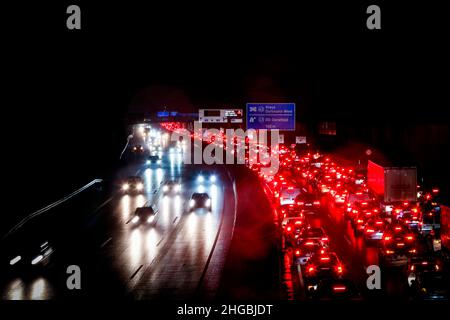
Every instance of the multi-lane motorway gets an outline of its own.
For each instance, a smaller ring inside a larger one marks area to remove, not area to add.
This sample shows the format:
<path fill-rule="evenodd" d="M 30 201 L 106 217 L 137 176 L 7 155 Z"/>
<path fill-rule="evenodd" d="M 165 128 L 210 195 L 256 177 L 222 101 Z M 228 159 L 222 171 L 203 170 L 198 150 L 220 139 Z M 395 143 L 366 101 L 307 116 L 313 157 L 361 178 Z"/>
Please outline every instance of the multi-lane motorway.
<path fill-rule="evenodd" d="M 2 239 L 1 250 L 0 296 L 1 300 L 115 298 L 135 300 L 171 300 L 196 299 L 200 301 L 223 299 L 305 300 L 309 295 L 305 275 L 305 269 L 293 263 L 293 251 L 283 241 L 284 230 L 280 225 L 280 199 L 276 197 L 270 183 L 255 172 L 243 166 L 213 165 L 189 165 L 182 161 L 186 151 L 180 143 L 163 139 L 155 145 L 148 137 L 137 134 L 127 143 L 124 165 L 103 180 L 92 184 L 81 192 L 47 208 Z M 320 209 L 305 218 L 310 227 L 322 227 L 325 232 L 330 252 L 335 252 L 342 263 L 342 277 L 355 285 L 358 293 L 353 299 L 409 299 L 405 267 L 382 269 L 381 290 L 367 290 L 368 266 L 381 264 L 378 245 L 369 245 L 361 235 L 356 235 L 350 221 L 344 217 L 343 207 L 336 205 L 327 195 L 314 191 L 310 181 L 294 176 L 293 185 L 301 187 L 305 194 L 316 192 Z M 139 226 L 132 222 L 135 212 L 138 207 L 151 207 L 156 214 L 154 224 Z M 193 193 L 208 193 L 211 209 L 192 210 Z M 70 289 L 67 283 L 73 274 L 67 271 L 69 266 L 79 267 L 80 288 Z M 143 180 L 138 192 L 129 192 L 129 184 L 124 188 L 130 177 L 139 177 Z M 416 250 L 421 254 L 423 243 L 418 240 Z M 181 187 L 174 191 L 169 186 L 174 184 Z M 281 175 L 276 175 L 275 180 L 281 179 Z"/>
<path fill-rule="evenodd" d="M 183 298 L 207 295 L 216 293 L 233 231 L 236 211 L 233 177 L 224 168 L 216 167 L 189 166 L 182 163 L 182 151 L 165 143 L 160 163 L 145 163 L 146 156 L 138 157 L 129 154 L 130 162 L 109 180 L 110 186 L 105 186 L 107 191 L 90 190 L 83 195 L 47 212 L 29 222 L 4 241 L 5 250 L 11 258 L 21 254 L 21 249 L 48 241 L 53 250 L 47 267 L 38 269 L 31 265 L 2 274 L 1 299 L 48 299 L 60 297 L 121 296 L 134 299 L 171 298 Z M 137 207 L 152 206 L 158 211 L 156 225 L 149 227 L 134 227 L 130 221 Z M 211 199 L 211 210 L 198 210 L 191 212 L 189 205 L 190 196 L 195 192 L 207 192 Z M 144 181 L 144 191 L 140 194 L 125 194 L 121 189 L 121 183 L 130 176 L 141 176 Z M 82 290 L 68 290 L 65 281 L 69 277 L 65 269 L 70 265 L 78 265 L 81 271 Z M 169 181 L 175 181 L 182 186 L 178 194 L 164 194 L 164 185 Z M 135 138 L 132 144 L 140 142 Z M 90 206 L 85 205 L 87 198 Z"/>

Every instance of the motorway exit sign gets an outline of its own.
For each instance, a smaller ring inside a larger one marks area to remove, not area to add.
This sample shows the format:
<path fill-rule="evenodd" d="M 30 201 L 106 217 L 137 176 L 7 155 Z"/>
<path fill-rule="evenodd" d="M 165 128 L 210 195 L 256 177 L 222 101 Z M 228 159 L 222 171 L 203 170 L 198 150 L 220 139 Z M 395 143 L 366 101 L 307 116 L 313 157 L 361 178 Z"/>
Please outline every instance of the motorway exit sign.
<path fill-rule="evenodd" d="M 276 129 L 284 131 L 295 131 L 295 103 L 247 103 L 247 129 L 268 129 L 266 130 Z"/>

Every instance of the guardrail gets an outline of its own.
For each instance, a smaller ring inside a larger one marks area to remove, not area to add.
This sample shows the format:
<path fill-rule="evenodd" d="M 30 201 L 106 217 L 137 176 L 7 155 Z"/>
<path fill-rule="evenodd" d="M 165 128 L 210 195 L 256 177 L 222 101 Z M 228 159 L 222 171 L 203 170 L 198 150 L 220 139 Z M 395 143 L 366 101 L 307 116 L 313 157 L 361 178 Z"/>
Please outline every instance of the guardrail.
<path fill-rule="evenodd" d="M 6 233 L 3 237 L 3 239 L 7 237 L 16 231 L 20 228 L 26 223 L 30 220 L 63 203 L 80 193 L 84 191 L 94 185 L 103 181 L 103 179 L 95 179 L 90 182 L 77 190 L 62 198 L 54 202 L 49 205 L 34 212 L 30 214 L 23 219 Z"/>

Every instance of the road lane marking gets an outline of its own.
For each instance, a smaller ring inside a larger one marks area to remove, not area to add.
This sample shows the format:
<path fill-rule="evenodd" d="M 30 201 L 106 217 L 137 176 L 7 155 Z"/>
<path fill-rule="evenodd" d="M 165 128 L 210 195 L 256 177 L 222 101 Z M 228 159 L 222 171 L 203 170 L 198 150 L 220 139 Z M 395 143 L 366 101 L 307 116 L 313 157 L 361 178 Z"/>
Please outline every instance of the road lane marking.
<path fill-rule="evenodd" d="M 143 265 L 140 265 L 138 269 L 131 275 L 130 280 L 134 278 L 137 274 L 143 267 Z"/>
<path fill-rule="evenodd" d="M 108 244 L 112 239 L 111 237 L 109 238 L 105 241 L 102 243 L 100 247 L 102 248 Z"/>
<path fill-rule="evenodd" d="M 300 296 L 302 299 L 306 295 L 304 282 L 301 267 L 298 263 L 297 268 L 299 280 L 300 290 Z"/>
<path fill-rule="evenodd" d="M 352 244 L 351 240 L 345 235 L 344 234 L 344 238 L 349 245 L 351 246 Z"/>
<path fill-rule="evenodd" d="M 163 236 L 157 244 L 156 247 L 158 247 L 163 240 L 164 238 Z"/>

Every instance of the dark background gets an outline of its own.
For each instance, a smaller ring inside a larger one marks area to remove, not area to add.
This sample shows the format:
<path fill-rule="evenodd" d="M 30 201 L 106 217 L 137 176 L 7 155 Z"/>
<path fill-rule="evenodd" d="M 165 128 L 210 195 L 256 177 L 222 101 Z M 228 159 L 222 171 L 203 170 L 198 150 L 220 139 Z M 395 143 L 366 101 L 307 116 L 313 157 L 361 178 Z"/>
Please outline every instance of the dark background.
<path fill-rule="evenodd" d="M 139 110 L 158 110 L 164 103 L 179 110 L 192 111 L 201 106 L 228 104 L 241 106 L 250 101 L 293 101 L 297 103 L 297 120 L 314 132 L 317 121 L 332 120 L 338 123 L 337 147 L 353 142 L 371 145 L 402 160 L 415 163 L 433 183 L 445 184 L 448 178 L 446 151 L 448 147 L 449 72 L 448 25 L 444 8 L 433 2 L 364 2 L 351 4 L 344 1 L 316 2 L 312 5 L 274 1 L 264 3 L 232 4 L 225 2 L 206 4 L 181 4 L 174 2 L 139 4 L 79 1 L 25 4 L 3 7 L 2 68 L 2 128 L 6 199 L 12 205 L 7 217 L 21 216 L 98 177 L 107 174 L 114 165 L 125 142 L 127 113 Z M 382 12 L 382 30 L 370 31 L 365 26 L 367 4 L 380 4 Z M 82 31 L 66 30 L 66 9 L 69 4 L 81 5 Z"/>

